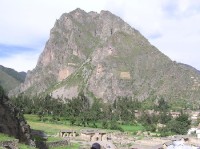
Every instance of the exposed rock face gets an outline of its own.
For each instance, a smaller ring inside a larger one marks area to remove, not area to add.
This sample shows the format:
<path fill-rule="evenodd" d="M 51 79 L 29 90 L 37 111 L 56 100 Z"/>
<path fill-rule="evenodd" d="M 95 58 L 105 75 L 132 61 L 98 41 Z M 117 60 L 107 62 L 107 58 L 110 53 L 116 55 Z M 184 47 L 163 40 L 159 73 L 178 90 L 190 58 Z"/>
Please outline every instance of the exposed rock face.
<path fill-rule="evenodd" d="M 23 117 L 17 109 L 12 105 L 10 103 L 8 99 L 4 94 L 3 90 L 2 89 L 0 85 L 0 133 L 4 133 L 15 137 L 16 138 L 20 140 L 20 142 L 25 142 L 26 144 L 30 144 L 31 142 L 30 137 L 31 139 L 30 132 L 30 128 L 28 124 L 26 122 Z"/>
<path fill-rule="evenodd" d="M 44 92 L 51 93 L 55 97 L 70 98 L 78 95 L 78 92 L 83 90 L 86 94 L 92 92 L 96 97 L 104 99 L 106 101 L 112 101 L 118 96 L 132 96 L 141 100 L 147 99 L 152 96 L 164 96 L 172 100 L 178 99 L 193 100 L 200 100 L 200 75 L 195 69 L 173 62 L 147 41 L 141 34 L 118 17 L 107 11 L 102 11 L 99 13 L 91 12 L 87 13 L 79 8 L 71 12 L 63 14 L 56 22 L 50 33 L 50 38 L 47 42 L 44 50 L 40 56 L 36 67 L 34 70 L 29 72 L 23 85 L 15 91 L 15 93 L 24 92 L 27 94 L 36 94 Z"/>

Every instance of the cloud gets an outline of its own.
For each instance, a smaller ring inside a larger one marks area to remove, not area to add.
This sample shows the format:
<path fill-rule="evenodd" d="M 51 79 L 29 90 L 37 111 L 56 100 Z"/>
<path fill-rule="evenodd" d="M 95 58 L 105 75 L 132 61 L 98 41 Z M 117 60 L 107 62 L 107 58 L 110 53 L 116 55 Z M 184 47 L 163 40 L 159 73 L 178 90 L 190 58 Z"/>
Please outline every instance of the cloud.
<path fill-rule="evenodd" d="M 9 68 L 13 68 L 18 71 L 20 72 L 21 71 L 25 71 L 32 70 L 36 65 L 37 60 L 41 51 L 33 51 L 35 52 L 31 51 L 27 51 L 25 52 L 26 51 L 15 54 L 11 54 L 5 57 L 1 57 L 0 60 L 0 64 L 4 66 Z"/>
<path fill-rule="evenodd" d="M 6 64 L 11 64 L 10 60 L 15 58 L 19 61 L 18 57 L 24 58 L 25 63 L 29 64 L 26 60 L 31 57 L 27 54 L 38 55 L 38 51 L 41 51 L 49 37 L 49 33 L 55 22 L 63 13 L 72 11 L 77 8 L 80 8 L 88 12 L 91 11 L 95 11 L 99 12 L 102 10 L 108 10 L 122 18 L 126 22 L 139 31 L 154 45 L 161 51 L 173 60 L 193 65 L 200 70 L 198 59 L 196 55 L 200 55 L 200 27 L 200 1 L 194 0 L 153 0 L 149 1 L 145 0 L 88 0 L 81 1 L 77 0 L 69 1 L 71 0 L 29 0 L 31 1 L 23 0 L 14 1 L 12 0 L 0 0 L 0 49 L 2 44 L 19 47 L 25 47 L 29 50 L 23 49 L 23 48 L 17 52 L 7 52 L 0 50 L 0 56 L 1 54 L 0 62 Z M 30 64 L 30 69 L 36 64 L 37 58 L 35 58 L 33 64 Z M 16 69 L 22 69 L 22 65 L 17 65 Z M 24 66 L 24 70 L 28 70 L 28 66 Z M 189 54 L 191 58 L 186 58 Z"/>
<path fill-rule="evenodd" d="M 162 6 L 163 12 L 167 17 L 177 19 L 189 17 L 198 13 L 199 13 L 200 9 L 200 1 L 194 0 L 178 0 L 174 1 L 166 0 L 163 4 Z"/>
<path fill-rule="evenodd" d="M 200 69 L 199 59 L 198 57 L 200 54 L 200 27 L 200 1 L 192 0 L 178 0 L 174 1 L 168 0 L 156 0 L 148 1 L 142 0 L 126 1 L 121 1 L 121 3 L 116 3 L 112 0 L 112 2 L 108 3 L 107 8 L 113 12 L 113 13 L 117 14 L 133 27 L 137 29 L 154 45 L 162 52 L 168 56 L 173 60 L 191 65 L 199 69 Z M 109 4 L 112 3 L 112 5 Z"/>
<path fill-rule="evenodd" d="M 71 11 L 79 7 L 87 11 L 93 10 L 95 11 L 99 11 L 102 9 L 105 0 L 95 0 L 97 1 L 89 0 L 82 1 L 74 0 L 73 1 L 67 0 L 56 0 L 58 1 L 50 0 L 31 0 L 33 1 L 21 0 L 16 1 L 10 0 L 1 0 L 0 13 L 0 21 L 1 23 L 0 34 L 4 36 L 0 36 L 0 43 L 16 45 L 29 45 L 33 43 L 33 42 L 37 42 L 41 39 L 48 39 L 49 31 L 53 26 L 55 22 L 63 13 Z M 98 6 L 94 4 L 99 3 Z"/>
<path fill-rule="evenodd" d="M 6 67 L 13 68 L 18 71 L 25 71 L 33 69 L 36 65 L 37 60 L 43 48 L 43 46 L 42 46 L 38 49 L 33 49 L 28 47 L 16 46 L 0 44 L 0 65 L 2 65 Z"/>

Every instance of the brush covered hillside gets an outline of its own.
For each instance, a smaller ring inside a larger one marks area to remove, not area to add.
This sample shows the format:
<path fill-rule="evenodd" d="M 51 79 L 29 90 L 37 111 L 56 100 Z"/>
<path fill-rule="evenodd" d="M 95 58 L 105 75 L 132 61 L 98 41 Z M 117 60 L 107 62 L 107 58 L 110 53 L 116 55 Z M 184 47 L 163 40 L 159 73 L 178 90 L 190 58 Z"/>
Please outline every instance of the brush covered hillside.
<path fill-rule="evenodd" d="M 65 13 L 56 21 L 54 26 L 50 32 L 50 37 L 45 46 L 44 50 L 38 59 L 37 66 L 27 74 L 24 84 L 10 93 L 10 95 L 17 94 L 23 92 L 26 94 L 31 95 L 46 93 L 50 94 L 54 97 L 67 98 L 71 98 L 77 96 L 79 92 L 83 91 L 86 96 L 101 98 L 106 102 L 113 101 L 118 96 L 131 96 L 137 99 L 142 100 L 148 99 L 152 97 L 161 96 L 171 101 L 181 100 L 186 101 L 200 101 L 200 75 L 198 71 L 191 67 L 171 61 L 170 59 L 149 43 L 147 39 L 120 18 L 107 11 L 101 11 L 100 13 L 92 12 L 87 13 L 79 8 L 69 13 Z"/>
<path fill-rule="evenodd" d="M 23 83 L 25 79 L 26 75 L 26 73 L 24 72 L 18 72 L 10 68 L 7 68 L 1 65 L 0 66 L 0 85 L 3 86 L 5 91 L 7 92 L 15 88 L 21 84 L 19 83 Z"/>

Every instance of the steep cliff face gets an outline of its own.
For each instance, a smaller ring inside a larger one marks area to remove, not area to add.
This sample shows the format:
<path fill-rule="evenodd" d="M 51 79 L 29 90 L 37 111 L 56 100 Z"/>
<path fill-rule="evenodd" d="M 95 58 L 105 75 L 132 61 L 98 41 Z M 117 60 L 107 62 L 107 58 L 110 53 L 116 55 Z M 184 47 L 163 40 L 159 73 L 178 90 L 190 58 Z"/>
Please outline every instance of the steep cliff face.
<path fill-rule="evenodd" d="M 52 94 L 55 97 L 70 98 L 78 95 L 78 92 L 83 91 L 88 95 L 92 94 L 97 97 L 105 100 L 105 102 L 112 101 L 118 96 L 132 96 L 141 100 L 143 100 L 155 95 L 160 96 L 165 96 L 169 99 L 199 100 L 200 76 L 198 72 L 192 68 L 173 62 L 147 41 L 141 34 L 118 17 L 107 11 L 101 11 L 100 13 L 92 12 L 87 13 L 79 8 L 71 12 L 63 14 L 56 22 L 50 33 L 50 38 L 47 42 L 43 52 L 40 56 L 36 67 L 33 71 L 29 72 L 23 85 L 15 91 L 15 93 L 24 92 L 31 95 L 38 94 L 43 92 Z"/>
<path fill-rule="evenodd" d="M 30 128 L 28 124 L 26 122 L 23 117 L 17 109 L 12 105 L 10 103 L 8 99 L 5 95 L 3 90 L 1 86 L 0 87 L 0 133 L 4 133 L 15 137 L 16 138 L 20 140 L 20 142 L 25 142 L 26 144 L 30 144 L 31 140 L 30 132 Z"/>

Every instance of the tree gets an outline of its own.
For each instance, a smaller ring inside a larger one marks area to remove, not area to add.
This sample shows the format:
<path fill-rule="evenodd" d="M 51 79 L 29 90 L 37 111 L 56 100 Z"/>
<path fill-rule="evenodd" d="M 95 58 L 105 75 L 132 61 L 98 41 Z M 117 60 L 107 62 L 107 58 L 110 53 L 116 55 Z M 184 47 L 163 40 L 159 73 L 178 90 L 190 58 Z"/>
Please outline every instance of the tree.
<path fill-rule="evenodd" d="M 161 112 L 159 115 L 159 122 L 162 124 L 167 124 L 172 118 L 171 114 L 168 114 L 168 113 L 164 111 L 165 112 Z"/>
<path fill-rule="evenodd" d="M 166 127 L 169 128 L 170 131 L 175 133 L 178 134 L 182 134 L 182 135 L 187 133 L 187 132 L 190 127 L 191 121 L 190 122 L 189 117 L 187 114 L 183 114 L 183 112 L 180 116 L 175 119 L 172 119 L 172 120 L 168 122 Z"/>
<path fill-rule="evenodd" d="M 90 109 L 90 118 L 92 119 L 90 119 L 92 122 L 94 127 L 96 127 L 96 122 L 102 118 L 102 113 L 101 108 L 102 110 L 102 105 L 99 100 L 100 99 L 94 99 L 94 101 Z"/>
<path fill-rule="evenodd" d="M 136 100 L 134 100 L 130 97 L 118 97 L 118 98 L 113 104 L 114 110 L 115 108 L 115 113 L 117 120 L 119 120 L 125 122 L 132 122 L 135 118 L 135 110 L 140 108 L 141 106 L 141 104 Z"/>
<path fill-rule="evenodd" d="M 158 104 L 155 108 L 155 110 L 159 111 L 163 111 L 164 112 L 168 111 L 169 107 L 168 103 L 165 101 L 163 97 L 162 96 L 160 100 L 158 100 Z"/>
<path fill-rule="evenodd" d="M 77 98 L 74 98 L 67 103 L 68 112 L 69 116 L 69 118 L 72 124 L 75 124 L 76 121 L 79 125 L 82 125 L 87 126 L 85 125 L 89 123 L 90 116 L 89 118 L 90 111 L 89 113 L 90 108 L 90 104 L 88 98 L 82 93 L 80 93 Z"/>

